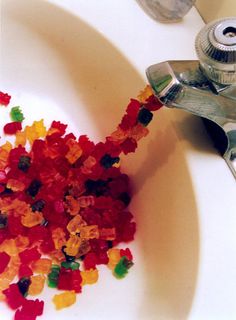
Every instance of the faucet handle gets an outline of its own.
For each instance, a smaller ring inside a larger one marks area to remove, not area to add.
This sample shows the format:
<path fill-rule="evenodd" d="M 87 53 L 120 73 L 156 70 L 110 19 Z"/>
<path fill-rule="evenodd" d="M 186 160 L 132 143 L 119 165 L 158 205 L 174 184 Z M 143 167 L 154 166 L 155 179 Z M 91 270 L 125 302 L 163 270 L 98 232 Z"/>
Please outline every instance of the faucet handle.
<path fill-rule="evenodd" d="M 202 70 L 207 77 L 218 84 L 227 85 L 236 85 L 236 17 L 230 17 L 214 21 L 207 25 L 201 30 L 197 36 L 195 44 L 196 50 L 200 63 Z"/>

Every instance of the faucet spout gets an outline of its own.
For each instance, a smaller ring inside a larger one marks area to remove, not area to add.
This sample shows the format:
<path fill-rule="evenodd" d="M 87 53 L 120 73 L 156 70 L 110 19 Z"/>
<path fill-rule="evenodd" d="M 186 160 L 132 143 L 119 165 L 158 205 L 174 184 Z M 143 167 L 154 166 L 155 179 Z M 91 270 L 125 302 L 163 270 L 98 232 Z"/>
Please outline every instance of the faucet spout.
<path fill-rule="evenodd" d="M 209 81 L 201 72 L 198 61 L 167 61 L 151 66 L 147 70 L 147 77 L 156 96 L 163 103 L 168 107 L 172 107 L 179 108 L 215 122 L 224 129 L 226 124 L 227 129 L 231 123 L 236 125 L 236 100 L 220 95 Z"/>
<path fill-rule="evenodd" d="M 146 71 L 148 80 L 156 97 L 165 105 L 170 108 L 178 108 L 212 121 L 222 129 L 227 139 L 227 144 L 223 153 L 223 156 L 229 165 L 236 179 L 236 170 L 232 166 L 233 159 L 236 159 L 236 95 L 231 93 L 236 91 L 236 86 L 223 85 L 215 84 L 206 77 L 202 71 L 198 60 L 194 61 L 168 61 L 150 66 Z"/>

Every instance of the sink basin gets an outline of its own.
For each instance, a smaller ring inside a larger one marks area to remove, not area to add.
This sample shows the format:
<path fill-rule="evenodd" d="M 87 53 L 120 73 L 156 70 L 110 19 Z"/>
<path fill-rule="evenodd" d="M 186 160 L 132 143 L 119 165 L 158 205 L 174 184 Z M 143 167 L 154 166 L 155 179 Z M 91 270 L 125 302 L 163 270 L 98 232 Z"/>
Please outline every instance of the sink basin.
<path fill-rule="evenodd" d="M 236 316 L 233 298 L 236 292 L 235 279 L 236 262 L 235 257 L 235 200 L 235 183 L 224 162 L 213 148 L 199 119 L 179 112 L 163 108 L 155 115 L 150 127 L 150 133 L 140 144 L 136 153 L 122 158 L 123 171 L 132 178 L 133 197 L 130 209 L 134 214 L 137 225 L 136 239 L 128 245 L 134 253 L 135 265 L 124 280 L 117 281 L 105 267 L 100 267 L 100 278 L 96 285 L 85 287 L 82 294 L 77 296 L 77 304 L 59 312 L 55 310 L 51 300 L 56 291 L 45 287 L 44 292 L 38 297 L 46 301 L 45 310 L 42 319 L 101 319 L 126 319 L 130 320 L 157 319 L 223 319 L 223 314 L 228 320 Z M 128 19 L 128 9 L 134 10 L 131 22 L 140 24 L 140 30 L 146 22 L 153 35 L 164 28 L 145 16 L 136 3 L 124 4 L 127 9 L 123 13 L 118 1 L 114 1 L 113 6 L 105 0 L 98 9 L 96 18 L 95 1 L 69 1 L 63 6 L 59 1 L 1 0 L 1 17 L 2 23 L 0 74 L 0 89 L 13 95 L 11 105 L 21 105 L 27 123 L 44 118 L 47 125 L 54 119 L 68 124 L 69 130 L 77 135 L 86 134 L 95 142 L 102 140 L 116 128 L 131 97 L 135 97 L 145 86 L 144 64 L 152 64 L 153 54 L 148 58 L 148 47 L 143 47 L 146 57 L 138 67 L 140 56 L 133 63 L 128 53 L 121 51 L 127 42 L 119 41 L 125 33 L 121 24 L 121 34 L 114 36 L 118 29 L 104 31 L 111 22 L 103 10 L 119 10 L 116 14 Z M 189 20 L 177 26 L 167 25 L 167 32 L 184 32 L 183 27 L 195 16 L 199 26 L 201 21 L 196 12 L 191 10 Z M 8 320 L 13 317 L 13 313 L 1 303 L 1 320 Z M 0 128 L 7 122 L 9 109 L 1 107 Z M 157 60 L 166 60 L 170 58 L 156 55 Z M 176 54 L 189 54 L 187 49 Z M 193 29 L 191 34 L 194 39 L 197 30 Z"/>

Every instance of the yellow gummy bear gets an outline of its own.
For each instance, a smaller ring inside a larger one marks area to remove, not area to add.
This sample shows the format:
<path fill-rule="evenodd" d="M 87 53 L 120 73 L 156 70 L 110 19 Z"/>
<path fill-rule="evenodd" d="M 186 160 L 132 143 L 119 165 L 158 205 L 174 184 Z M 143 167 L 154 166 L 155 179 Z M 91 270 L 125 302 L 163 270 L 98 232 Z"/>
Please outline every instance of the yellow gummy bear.
<path fill-rule="evenodd" d="M 89 241 L 87 240 L 82 239 L 81 243 L 79 247 L 78 252 L 76 256 L 78 258 L 84 255 L 90 251 L 91 249 L 91 247 Z"/>
<path fill-rule="evenodd" d="M 33 296 L 37 295 L 41 293 L 44 287 L 45 281 L 45 276 L 41 275 L 34 275 L 30 277 L 31 282 L 28 290 L 28 294 Z"/>
<path fill-rule="evenodd" d="M 68 230 L 70 234 L 76 235 L 76 233 L 80 232 L 81 228 L 82 227 L 86 225 L 86 222 L 82 219 L 81 215 L 77 214 L 74 218 L 70 220 L 70 221 L 67 225 L 67 230 Z"/>
<path fill-rule="evenodd" d="M 33 262 L 31 266 L 33 271 L 36 273 L 44 274 L 48 274 L 50 272 L 52 264 L 52 260 L 47 258 L 41 258 L 36 261 Z"/>
<path fill-rule="evenodd" d="M 9 287 L 10 284 L 17 274 L 19 269 L 20 261 L 19 257 L 17 256 L 13 256 L 15 257 L 11 257 L 11 259 L 6 269 L 0 275 L 0 291 L 1 291 Z"/>
<path fill-rule="evenodd" d="M 72 305 L 76 302 L 76 295 L 74 291 L 67 291 L 60 294 L 55 295 L 53 298 L 53 302 L 55 305 L 56 310 L 59 310 L 68 307 Z"/>
<path fill-rule="evenodd" d="M 38 136 L 36 132 L 35 133 L 33 126 L 26 126 L 24 130 L 25 135 L 27 139 L 30 143 L 31 145 L 34 141 L 35 140 L 39 137 Z"/>
<path fill-rule="evenodd" d="M 120 144 L 125 141 L 128 136 L 128 135 L 127 131 L 122 130 L 119 126 L 109 137 L 106 138 L 110 141 L 113 141 L 115 143 Z"/>
<path fill-rule="evenodd" d="M 138 102 L 144 103 L 152 94 L 153 96 L 153 93 L 150 85 L 147 85 L 143 91 L 141 91 L 137 97 L 137 99 L 140 101 Z"/>
<path fill-rule="evenodd" d="M 21 222 L 23 226 L 31 228 L 32 227 L 41 224 L 44 220 L 42 213 L 37 211 L 35 212 L 29 212 L 25 215 L 21 217 Z"/>
<path fill-rule="evenodd" d="M 6 186 L 7 186 L 7 188 L 12 190 L 13 192 L 22 191 L 25 189 L 25 184 L 22 182 L 18 180 L 14 179 L 9 179 Z"/>
<path fill-rule="evenodd" d="M 65 204 L 66 209 L 70 214 L 71 216 L 76 215 L 78 214 L 80 210 L 80 206 L 77 200 L 73 197 L 69 195 L 67 197 L 66 195 L 65 201 L 66 199 Z"/>
<path fill-rule="evenodd" d="M 129 137 L 133 138 L 134 139 L 137 141 L 138 141 L 142 138 L 146 136 L 149 132 L 148 128 L 139 123 L 133 127 L 130 131 L 129 133 Z"/>
<path fill-rule="evenodd" d="M 17 256 L 19 251 L 17 245 L 16 247 L 16 243 L 14 239 L 6 239 L 1 243 L 0 248 L 0 252 L 4 252 L 5 251 L 8 255 L 13 256 Z"/>
<path fill-rule="evenodd" d="M 44 138 L 46 136 L 47 132 L 46 127 L 44 125 L 44 120 L 42 119 L 38 121 L 34 121 L 33 123 L 33 127 L 38 136 L 38 138 Z"/>
<path fill-rule="evenodd" d="M 120 249 L 114 248 L 110 248 L 112 249 L 109 249 L 107 253 L 108 255 L 109 261 L 107 265 L 112 271 L 120 260 L 121 256 L 120 255 Z"/>
<path fill-rule="evenodd" d="M 12 144 L 8 141 L 7 140 L 5 144 L 1 146 L 2 149 L 8 152 L 10 152 L 12 148 Z"/>
<path fill-rule="evenodd" d="M 78 160 L 82 154 L 82 150 L 80 146 L 77 141 L 73 140 L 74 139 L 69 139 L 66 144 L 69 148 L 69 150 L 66 155 L 65 157 L 66 157 L 70 164 L 72 164 L 76 162 L 76 160 Z"/>
<path fill-rule="evenodd" d="M 0 170 L 1 170 L 5 169 L 8 163 L 8 158 L 9 152 L 5 150 L 1 147 L 0 148 Z"/>
<path fill-rule="evenodd" d="M 21 235 L 19 235 L 15 238 L 15 242 L 16 246 L 17 247 L 19 252 L 23 251 L 28 247 L 29 243 L 29 238 Z"/>
<path fill-rule="evenodd" d="M 99 237 L 99 233 L 98 226 L 96 225 L 88 225 L 90 226 L 85 226 L 81 228 L 80 233 L 80 237 L 83 239 L 98 239 Z"/>
<path fill-rule="evenodd" d="M 62 228 L 59 227 L 55 229 L 52 232 L 52 239 L 54 243 L 55 249 L 60 249 L 65 245 L 66 241 L 65 233 Z"/>
<path fill-rule="evenodd" d="M 32 125 L 30 126 L 26 126 L 24 130 L 26 137 L 30 143 L 31 144 L 37 139 L 42 137 L 42 138 L 46 136 L 47 130 L 46 132 L 46 128 L 44 125 L 43 119 L 39 120 L 41 121 L 34 121 Z"/>
<path fill-rule="evenodd" d="M 24 147 L 26 143 L 26 135 L 25 131 L 19 131 L 19 129 L 16 133 L 15 138 L 15 146 L 19 146 L 20 145 Z"/>
<path fill-rule="evenodd" d="M 0 199 L 0 209 L 1 213 L 4 213 L 9 214 L 10 212 L 14 213 L 15 216 L 22 216 L 26 215 L 31 212 L 32 212 L 30 205 L 23 201 L 16 199 L 12 199 L 7 197 L 5 198 Z"/>
<path fill-rule="evenodd" d="M 89 269 L 91 270 L 81 271 L 82 283 L 82 285 L 91 284 L 93 284 L 97 282 L 98 280 L 98 270 L 96 269 Z"/>
<path fill-rule="evenodd" d="M 66 245 L 65 251 L 67 255 L 72 256 L 76 256 L 78 252 L 81 242 L 81 238 L 75 235 L 70 235 L 69 239 L 67 240 Z"/>

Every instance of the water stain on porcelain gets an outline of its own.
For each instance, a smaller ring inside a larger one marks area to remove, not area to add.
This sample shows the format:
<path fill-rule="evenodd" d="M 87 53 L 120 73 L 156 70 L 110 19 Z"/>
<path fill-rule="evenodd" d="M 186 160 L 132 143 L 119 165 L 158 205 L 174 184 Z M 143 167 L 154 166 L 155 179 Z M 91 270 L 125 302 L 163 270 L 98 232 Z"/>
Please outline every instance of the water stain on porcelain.
<path fill-rule="evenodd" d="M 161 110 L 150 125 L 150 135 L 140 143 L 139 149 L 135 154 L 123 159 L 124 166 L 123 170 L 131 176 L 134 187 L 134 195 L 131 208 L 135 214 L 138 227 L 136 240 L 133 245 L 137 263 L 127 278 L 121 282 L 111 279 L 108 273 L 102 271 L 99 284 L 79 297 L 77 305 L 57 314 L 57 320 L 67 316 L 75 320 L 79 314 L 81 319 L 108 319 L 146 319 L 184 319 L 189 312 L 194 295 L 198 270 L 199 236 L 197 210 L 194 193 L 191 183 L 191 176 L 178 138 L 168 118 L 168 112 Z M 100 34 L 79 18 L 45 1 L 13 0 L 2 0 L 2 57 L 0 65 L 1 85 L 13 95 L 16 103 L 21 105 L 29 121 L 42 117 L 46 118 L 50 121 L 55 118 L 69 124 L 70 129 L 79 134 L 87 134 L 97 141 L 103 138 L 114 130 L 122 115 L 129 98 L 136 95 L 146 84 L 138 72 L 114 46 Z M 53 307 L 47 307 L 44 318 L 55 317 L 55 312 Z M 46 293 L 42 297 L 50 297 L 52 291 L 46 289 Z M 5 320 L 9 318 L 8 310 L 4 309 Z M 115 288 L 115 294 L 110 292 Z M 117 310 L 117 304 L 122 305 Z"/>

